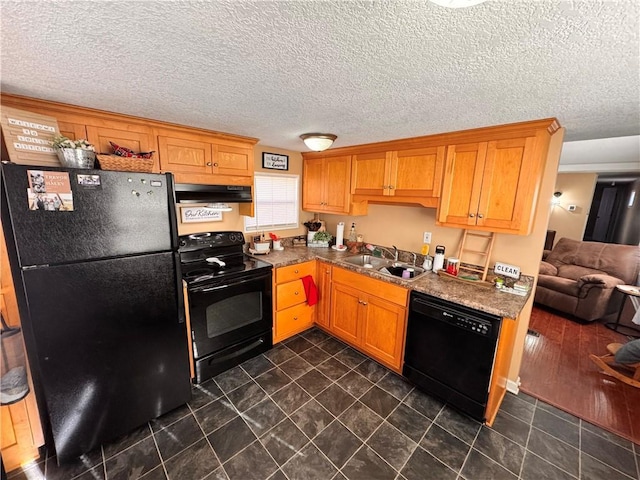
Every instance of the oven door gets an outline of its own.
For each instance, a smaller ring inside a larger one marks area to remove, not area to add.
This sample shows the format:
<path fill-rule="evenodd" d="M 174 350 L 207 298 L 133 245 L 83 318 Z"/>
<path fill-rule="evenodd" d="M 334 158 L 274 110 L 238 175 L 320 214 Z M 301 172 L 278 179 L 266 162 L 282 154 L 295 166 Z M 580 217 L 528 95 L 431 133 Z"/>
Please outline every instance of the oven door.
<path fill-rule="evenodd" d="M 253 337 L 267 333 L 271 334 L 272 326 L 272 276 L 270 267 L 238 275 L 232 275 L 212 280 L 205 285 L 192 286 L 188 289 L 190 317 L 195 360 Z"/>

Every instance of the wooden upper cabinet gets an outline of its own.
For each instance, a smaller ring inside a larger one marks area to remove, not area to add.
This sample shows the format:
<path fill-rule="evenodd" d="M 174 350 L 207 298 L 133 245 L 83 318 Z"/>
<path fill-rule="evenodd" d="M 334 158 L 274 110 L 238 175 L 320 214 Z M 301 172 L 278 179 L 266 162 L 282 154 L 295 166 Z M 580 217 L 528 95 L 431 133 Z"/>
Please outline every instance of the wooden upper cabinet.
<path fill-rule="evenodd" d="M 94 145 L 97 153 L 113 153 L 113 148 L 109 142 L 113 142 L 117 145 L 128 148 L 137 153 L 142 152 L 148 152 L 155 149 L 152 133 L 150 128 L 140 125 L 135 125 L 123 123 L 117 126 L 103 126 L 87 125 L 86 128 L 88 141 Z"/>
<path fill-rule="evenodd" d="M 160 168 L 162 172 L 174 172 L 204 174 L 212 174 L 212 145 L 209 143 L 201 142 L 177 137 L 163 136 L 158 136 L 158 143 L 160 163 Z"/>
<path fill-rule="evenodd" d="M 529 233 L 533 213 L 534 197 L 537 190 L 538 174 L 542 169 L 541 162 L 537 162 L 533 157 L 535 137 L 488 142 L 486 161 L 483 176 L 481 192 L 478 208 L 477 224 L 486 228 L 497 231 L 509 230 L 519 233 Z"/>
<path fill-rule="evenodd" d="M 389 152 L 376 152 L 353 155 L 352 168 L 352 183 L 351 192 L 356 195 L 373 196 L 381 196 L 390 195 L 390 182 L 391 158 Z"/>
<path fill-rule="evenodd" d="M 325 196 L 325 158 L 314 158 L 312 159 L 305 159 L 303 165 L 303 209 L 310 211 L 320 211 L 324 208 Z"/>
<path fill-rule="evenodd" d="M 422 204 L 426 206 L 435 206 L 437 198 L 440 194 L 440 188 L 445 157 L 445 146 L 434 146 L 432 147 L 416 148 L 358 154 L 353 155 L 352 170 L 352 192 L 356 199 L 361 199 L 396 203 L 401 202 Z"/>
<path fill-rule="evenodd" d="M 453 145 L 448 148 L 440 206 L 438 213 L 438 221 L 443 224 L 465 227 L 476 224 L 476 217 L 486 154 L 486 143 L 471 143 L 473 144 Z"/>
<path fill-rule="evenodd" d="M 223 175 L 246 176 L 252 176 L 254 171 L 254 166 L 253 149 L 245 146 L 235 146 L 220 144 L 213 144 L 213 173 Z"/>
<path fill-rule="evenodd" d="M 350 192 L 351 156 L 338 156 L 334 157 L 328 157 L 304 159 L 303 176 L 303 209 L 309 211 L 333 213 L 350 213 Z"/>
<path fill-rule="evenodd" d="M 234 144 L 221 142 L 217 143 L 215 138 L 179 131 L 159 131 L 157 136 L 159 155 L 160 171 L 173 173 L 177 183 L 216 184 L 247 185 L 253 185 L 253 145 Z"/>
<path fill-rule="evenodd" d="M 526 235 L 530 232 L 538 187 L 543 169 L 545 158 L 536 154 L 538 139 L 534 136 L 458 145 L 452 145 L 448 147 L 441 198 L 437 219 L 439 225 L 452 226 L 482 230 Z"/>
<path fill-rule="evenodd" d="M 391 165 L 390 190 L 392 195 L 397 196 L 439 197 L 445 160 L 445 146 L 432 147 L 402 150 L 391 152 Z"/>
<path fill-rule="evenodd" d="M 61 134 L 73 139 L 86 138 L 95 145 L 97 153 L 112 153 L 112 148 L 109 141 L 137 152 L 155 151 L 153 172 L 172 172 L 177 183 L 245 185 L 253 186 L 254 159 L 254 146 L 258 139 L 185 126 L 169 124 L 158 121 L 70 105 L 1 93 L 2 105 L 50 116 L 57 119 Z"/>
<path fill-rule="evenodd" d="M 82 138 L 86 139 L 87 137 L 86 125 L 73 123 L 72 122 L 58 121 L 58 125 L 60 134 L 74 140 L 82 139 Z"/>

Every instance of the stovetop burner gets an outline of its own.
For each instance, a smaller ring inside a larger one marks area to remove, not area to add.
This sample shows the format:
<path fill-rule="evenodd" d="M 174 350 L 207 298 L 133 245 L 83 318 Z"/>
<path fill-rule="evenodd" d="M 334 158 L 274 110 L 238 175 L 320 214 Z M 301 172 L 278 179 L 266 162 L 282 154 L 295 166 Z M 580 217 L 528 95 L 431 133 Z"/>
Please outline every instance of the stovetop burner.
<path fill-rule="evenodd" d="M 226 275 L 248 272 L 261 268 L 272 268 L 271 264 L 246 256 L 243 251 L 244 237 L 241 232 L 210 232 L 206 233 L 180 236 L 180 253 L 183 278 L 189 285 L 202 283 L 216 279 L 222 278 Z"/>

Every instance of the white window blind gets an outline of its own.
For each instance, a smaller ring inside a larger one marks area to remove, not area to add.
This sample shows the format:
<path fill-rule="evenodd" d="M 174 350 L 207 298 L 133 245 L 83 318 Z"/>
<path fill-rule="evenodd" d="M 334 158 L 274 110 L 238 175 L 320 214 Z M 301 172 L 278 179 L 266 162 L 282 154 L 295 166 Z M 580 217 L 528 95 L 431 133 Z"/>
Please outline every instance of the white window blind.
<path fill-rule="evenodd" d="M 295 175 L 255 173 L 253 201 L 254 199 L 255 217 L 245 217 L 245 231 L 249 232 L 253 231 L 274 230 L 297 228 L 299 224 L 299 176 Z"/>

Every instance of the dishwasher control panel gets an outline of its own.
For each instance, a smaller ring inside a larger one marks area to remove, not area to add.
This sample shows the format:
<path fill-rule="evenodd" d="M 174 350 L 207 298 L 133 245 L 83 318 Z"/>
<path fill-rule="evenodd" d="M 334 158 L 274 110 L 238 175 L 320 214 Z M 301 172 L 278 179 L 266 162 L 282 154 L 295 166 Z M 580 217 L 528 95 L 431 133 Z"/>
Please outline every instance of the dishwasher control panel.
<path fill-rule="evenodd" d="M 410 316 L 420 315 L 423 318 L 431 318 L 439 320 L 455 326 L 461 329 L 484 336 L 490 336 L 494 334 L 494 328 L 498 325 L 495 320 L 482 317 L 488 315 L 479 315 L 469 314 L 462 308 L 452 308 L 448 305 L 437 305 L 429 301 L 426 302 L 420 299 L 414 299 L 411 303 L 411 309 Z"/>
<path fill-rule="evenodd" d="M 491 331 L 491 323 L 476 319 L 472 319 L 465 317 L 456 315 L 452 315 L 454 317 L 453 322 L 456 326 L 460 327 L 470 331 L 484 335 L 488 335 Z M 443 312 L 443 315 L 450 315 L 447 312 Z"/>

